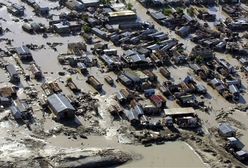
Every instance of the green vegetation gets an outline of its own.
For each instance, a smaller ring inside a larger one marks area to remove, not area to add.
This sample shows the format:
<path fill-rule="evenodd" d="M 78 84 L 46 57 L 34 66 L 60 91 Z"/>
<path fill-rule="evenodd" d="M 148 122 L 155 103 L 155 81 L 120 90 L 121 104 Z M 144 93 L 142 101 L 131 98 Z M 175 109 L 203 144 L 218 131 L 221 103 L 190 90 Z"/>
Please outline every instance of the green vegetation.
<path fill-rule="evenodd" d="M 191 7 L 187 9 L 187 12 L 192 18 L 195 14 L 195 9 L 192 7 Z"/>
<path fill-rule="evenodd" d="M 110 0 L 100 0 L 100 3 L 103 4 L 110 4 Z"/>
<path fill-rule="evenodd" d="M 130 10 L 132 10 L 133 6 L 131 3 L 128 3 L 127 5 L 127 9 Z"/>
<path fill-rule="evenodd" d="M 203 64 L 205 61 L 203 57 L 202 56 L 198 56 L 195 58 L 195 62 L 198 64 Z"/>
<path fill-rule="evenodd" d="M 83 31 L 86 33 L 92 32 L 91 31 L 91 27 L 86 24 L 82 26 Z"/>
<path fill-rule="evenodd" d="M 176 8 L 176 12 L 179 14 L 183 14 L 184 13 L 183 8 L 178 8 L 180 7 Z"/>
<path fill-rule="evenodd" d="M 173 13 L 172 9 L 170 8 L 164 8 L 162 12 L 164 15 L 169 16 Z"/>
<path fill-rule="evenodd" d="M 82 20 L 87 21 L 88 19 L 88 15 L 83 15 L 81 16 Z"/>

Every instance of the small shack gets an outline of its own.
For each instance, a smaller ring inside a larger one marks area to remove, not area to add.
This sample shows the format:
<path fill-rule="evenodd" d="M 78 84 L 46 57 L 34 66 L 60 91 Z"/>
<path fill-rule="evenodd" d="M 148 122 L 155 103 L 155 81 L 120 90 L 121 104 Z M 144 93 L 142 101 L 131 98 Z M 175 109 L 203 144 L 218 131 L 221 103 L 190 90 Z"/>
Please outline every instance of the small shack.
<path fill-rule="evenodd" d="M 32 64 L 30 67 L 30 70 L 35 78 L 36 79 L 41 79 L 42 77 L 42 73 L 39 68 L 36 64 Z"/>
<path fill-rule="evenodd" d="M 235 137 L 236 135 L 236 130 L 228 123 L 221 123 L 218 128 L 218 132 L 220 136 L 225 137 Z"/>

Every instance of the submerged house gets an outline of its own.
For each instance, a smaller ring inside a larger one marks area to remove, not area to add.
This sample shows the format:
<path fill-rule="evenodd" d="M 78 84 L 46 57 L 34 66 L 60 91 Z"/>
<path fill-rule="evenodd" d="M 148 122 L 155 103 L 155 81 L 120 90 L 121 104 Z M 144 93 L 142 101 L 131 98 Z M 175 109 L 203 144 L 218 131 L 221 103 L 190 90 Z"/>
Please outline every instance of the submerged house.
<path fill-rule="evenodd" d="M 96 7 L 100 4 L 100 0 L 81 0 L 82 3 L 85 8 L 90 7 Z"/>
<path fill-rule="evenodd" d="M 127 51 L 126 51 L 122 57 L 121 57 L 124 62 L 128 64 L 130 64 L 128 65 L 134 67 L 147 66 L 149 64 L 144 54 L 139 54 L 138 52 L 130 50 L 129 50 Z"/>
<path fill-rule="evenodd" d="M 27 46 L 20 46 L 22 47 L 17 47 L 16 50 L 16 52 L 18 56 L 20 59 L 20 60 L 25 61 L 32 61 L 33 59 L 32 55 L 30 51 Z"/>
<path fill-rule="evenodd" d="M 23 115 L 23 113 L 15 106 L 11 106 L 10 109 L 11 112 L 14 118 L 14 119 L 18 120 L 22 119 Z"/>
<path fill-rule="evenodd" d="M 42 6 L 39 4 L 35 3 L 33 6 L 35 10 L 35 12 L 36 14 L 41 16 L 45 16 L 49 15 L 49 7 L 43 6 Z"/>
<path fill-rule="evenodd" d="M 20 17 L 24 15 L 24 6 L 22 6 L 18 4 L 13 4 L 7 7 L 8 12 L 12 14 L 13 15 Z"/>
<path fill-rule="evenodd" d="M 54 94 L 48 97 L 48 104 L 53 113 L 55 114 L 58 119 L 63 119 L 74 118 L 75 114 L 75 109 L 71 104 L 69 100 L 64 95 L 60 94 Z"/>
<path fill-rule="evenodd" d="M 218 132 L 220 136 L 225 137 L 235 137 L 236 135 L 236 131 L 230 124 L 226 123 L 221 123 L 218 128 Z"/>
<path fill-rule="evenodd" d="M 18 73 L 14 65 L 12 64 L 10 64 L 6 66 L 6 69 L 10 76 L 10 81 L 13 82 L 20 82 L 20 78 Z"/>
<path fill-rule="evenodd" d="M 132 109 L 130 110 L 125 110 L 124 112 L 128 120 L 131 124 L 131 125 L 136 126 L 140 124 L 139 114 L 136 110 Z"/>
<path fill-rule="evenodd" d="M 83 10 L 84 9 L 84 5 L 80 2 L 76 0 L 68 0 L 65 4 L 65 5 L 68 9 L 78 11 L 79 12 Z"/>

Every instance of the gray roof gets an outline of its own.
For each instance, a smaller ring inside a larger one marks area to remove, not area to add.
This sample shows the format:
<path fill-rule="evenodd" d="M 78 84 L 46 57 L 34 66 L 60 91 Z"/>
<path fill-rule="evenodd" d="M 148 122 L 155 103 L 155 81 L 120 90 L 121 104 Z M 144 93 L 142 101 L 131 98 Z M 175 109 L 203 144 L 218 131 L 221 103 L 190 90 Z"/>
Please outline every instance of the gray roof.
<path fill-rule="evenodd" d="M 221 82 L 219 79 L 215 78 L 211 80 L 210 83 L 215 86 L 218 84 L 222 83 Z"/>
<path fill-rule="evenodd" d="M 82 10 L 84 7 L 82 3 L 76 0 L 70 0 L 66 2 L 67 7 L 72 8 L 76 10 Z"/>
<path fill-rule="evenodd" d="M 140 82 L 140 78 L 131 70 L 127 70 L 129 69 L 125 70 L 124 69 L 123 73 L 125 76 L 135 83 L 139 83 Z"/>
<path fill-rule="evenodd" d="M 128 85 L 132 83 L 131 79 L 130 79 L 126 76 L 122 74 L 123 75 L 120 75 L 118 76 L 119 80 L 120 80 L 126 84 Z"/>
<path fill-rule="evenodd" d="M 239 93 L 239 92 L 238 88 L 234 85 L 230 85 L 229 87 L 229 91 L 233 94 L 235 93 Z"/>
<path fill-rule="evenodd" d="M 83 69 L 87 69 L 86 65 L 84 63 L 80 62 L 78 62 L 77 65 L 78 68 Z"/>
<path fill-rule="evenodd" d="M 99 3 L 101 1 L 99 0 L 82 0 L 80 1 L 84 4 L 96 3 Z"/>
<path fill-rule="evenodd" d="M 236 155 L 241 156 L 247 155 L 247 152 L 243 150 L 239 150 L 241 151 L 238 151 L 237 150 Z"/>
<path fill-rule="evenodd" d="M 22 55 L 27 55 L 31 54 L 29 49 L 25 46 L 21 46 L 23 47 L 17 47 L 16 50 L 17 54 Z"/>
<path fill-rule="evenodd" d="M 140 105 L 136 105 L 133 109 L 133 111 L 137 113 L 139 117 L 140 116 L 144 115 L 144 112 L 141 106 Z"/>
<path fill-rule="evenodd" d="M 221 123 L 219 126 L 218 130 L 222 133 L 225 134 L 232 132 L 236 132 L 236 131 L 232 126 L 231 128 L 230 124 L 226 123 Z"/>
<path fill-rule="evenodd" d="M 119 90 L 116 94 L 117 99 L 121 101 L 122 100 L 126 99 L 125 95 L 123 95 Z"/>
<path fill-rule="evenodd" d="M 150 15 L 155 18 L 155 19 L 160 20 L 166 19 L 166 16 L 161 12 L 150 12 Z"/>
<path fill-rule="evenodd" d="M 10 110 L 15 119 L 19 119 L 22 118 L 22 113 L 16 106 L 12 106 L 11 105 Z"/>
<path fill-rule="evenodd" d="M 18 73 L 14 65 L 12 64 L 10 64 L 6 66 L 6 69 L 11 76 L 14 75 L 18 75 Z"/>
<path fill-rule="evenodd" d="M 147 62 L 147 61 L 144 55 L 142 54 L 135 54 L 129 57 L 133 60 L 131 61 L 135 63 L 138 62 Z"/>
<path fill-rule="evenodd" d="M 114 60 L 113 62 L 112 58 L 105 54 L 104 54 L 100 56 L 106 64 L 110 65 L 114 64 Z"/>
<path fill-rule="evenodd" d="M 65 110 L 71 110 L 75 111 L 75 109 L 71 104 L 69 101 L 64 95 L 60 94 L 54 94 L 48 97 L 48 103 L 52 106 L 53 110 L 54 110 L 58 113 L 63 112 Z"/>
<path fill-rule="evenodd" d="M 206 90 L 205 86 L 204 86 L 200 84 L 198 85 L 196 85 L 196 86 L 199 92 L 200 91 L 206 91 Z"/>
<path fill-rule="evenodd" d="M 240 150 L 245 146 L 240 140 L 234 137 L 231 137 L 227 138 L 230 143 L 234 145 L 235 145 L 236 148 Z"/>
<path fill-rule="evenodd" d="M 189 33 L 190 29 L 190 26 L 181 26 L 183 27 L 179 28 L 178 32 L 179 32 L 183 35 L 187 35 L 185 34 Z"/>
<path fill-rule="evenodd" d="M 136 111 L 135 113 L 133 109 L 130 110 L 126 110 L 124 111 L 126 115 L 126 117 L 127 117 L 129 121 L 135 120 L 139 120 L 138 115 L 138 114 Z"/>

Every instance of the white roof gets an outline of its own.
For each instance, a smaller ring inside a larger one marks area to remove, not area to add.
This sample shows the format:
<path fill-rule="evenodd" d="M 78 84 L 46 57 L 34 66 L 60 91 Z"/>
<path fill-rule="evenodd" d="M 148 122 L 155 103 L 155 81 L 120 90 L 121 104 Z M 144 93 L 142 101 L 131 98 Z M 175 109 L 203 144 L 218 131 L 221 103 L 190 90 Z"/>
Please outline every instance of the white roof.
<path fill-rule="evenodd" d="M 187 107 L 189 108 L 178 108 L 164 109 L 164 112 L 166 116 L 179 115 L 184 115 L 195 114 L 195 110 L 191 107 Z"/>

